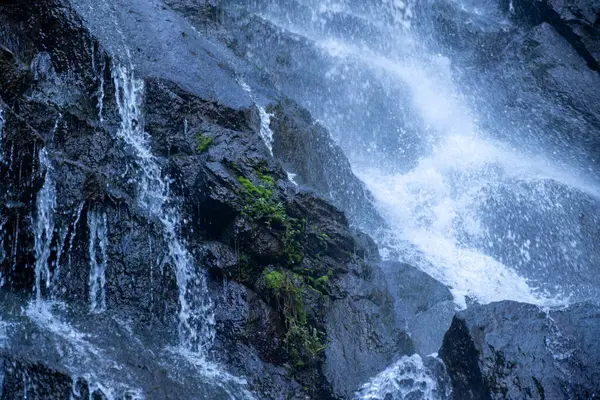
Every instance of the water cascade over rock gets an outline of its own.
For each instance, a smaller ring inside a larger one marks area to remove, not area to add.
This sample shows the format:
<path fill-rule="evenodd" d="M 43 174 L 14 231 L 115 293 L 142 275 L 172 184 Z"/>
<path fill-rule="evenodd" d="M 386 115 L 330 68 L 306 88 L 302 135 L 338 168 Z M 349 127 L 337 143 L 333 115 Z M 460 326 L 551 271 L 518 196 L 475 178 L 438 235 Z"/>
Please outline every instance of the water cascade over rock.
<path fill-rule="evenodd" d="M 0 396 L 4 399 L 414 399 L 593 398 L 599 395 L 600 348 L 593 338 L 599 327 L 600 277 L 600 92 L 600 7 L 595 1 L 455 0 L 0 0 Z"/>

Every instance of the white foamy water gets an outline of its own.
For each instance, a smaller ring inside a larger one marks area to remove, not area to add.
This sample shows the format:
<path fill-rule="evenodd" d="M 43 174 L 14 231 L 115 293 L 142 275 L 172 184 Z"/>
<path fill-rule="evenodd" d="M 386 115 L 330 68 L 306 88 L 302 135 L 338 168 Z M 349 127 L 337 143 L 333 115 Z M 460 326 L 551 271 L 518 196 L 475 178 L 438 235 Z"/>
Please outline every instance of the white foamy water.
<path fill-rule="evenodd" d="M 383 253 L 413 264 L 450 287 L 458 304 L 465 307 L 467 296 L 483 303 L 505 300 L 512 300 L 544 305 L 567 304 L 569 295 L 554 287 L 547 289 L 542 282 L 530 282 L 512 267 L 486 254 L 472 242 L 474 238 L 486 241 L 490 235 L 481 210 L 491 192 L 501 185 L 517 187 L 517 182 L 535 183 L 553 181 L 591 196 L 599 196 L 597 187 L 575 172 L 548 159 L 542 154 L 526 154 L 506 144 L 487 138 L 477 125 L 477 119 L 453 81 L 450 60 L 441 56 L 428 54 L 427 49 L 399 51 L 396 55 L 378 53 L 363 43 L 348 42 L 338 38 L 322 38 L 312 35 L 315 45 L 340 64 L 375 71 L 383 82 L 407 88 L 413 108 L 427 127 L 426 131 L 418 133 L 419 139 L 430 146 L 432 152 L 423 155 L 415 168 L 408 172 L 399 173 L 373 160 L 362 160 L 352 166 L 374 195 L 377 207 L 390 225 L 388 232 L 371 232 L 378 240 Z M 501 247 L 518 246 L 525 264 L 530 260 L 529 248 L 531 240 L 517 241 L 511 231 L 494 246 Z M 544 194 L 532 191 L 529 195 L 534 202 L 549 203 Z M 332 73 L 338 74 L 345 69 L 337 65 Z M 554 210 L 547 208 L 549 221 Z"/>
<path fill-rule="evenodd" d="M 52 165 L 48 157 L 46 148 L 39 150 L 39 162 L 45 173 L 44 183 L 41 190 L 37 195 L 36 204 L 36 215 L 34 229 L 35 271 L 35 291 L 37 303 L 42 300 L 42 285 L 48 288 L 51 282 L 51 277 L 49 267 L 49 259 L 51 251 L 51 246 L 54 230 L 54 217 L 56 205 L 56 192 Z"/>
<path fill-rule="evenodd" d="M 106 310 L 106 272 L 108 261 L 108 255 L 107 251 L 108 245 L 108 238 L 107 217 L 105 213 L 101 213 L 96 210 L 89 210 L 88 215 L 89 241 L 90 271 L 90 310 L 93 312 L 102 312 Z"/>
<path fill-rule="evenodd" d="M 411 356 L 405 356 L 369 381 L 368 383 L 364 384 L 356 395 L 356 400 L 401 400 L 406 399 L 439 400 L 446 399 L 448 394 L 443 389 L 439 387 L 435 376 L 424 364 L 422 358 L 416 354 Z"/>
<path fill-rule="evenodd" d="M 487 199 L 486 191 L 506 181 L 517 180 L 533 182 L 549 179 L 569 182 L 570 186 L 594 193 L 594 189 L 576 176 L 569 176 L 568 172 L 553 170 L 547 161 L 532 159 L 516 151 L 504 148 L 501 144 L 483 140 L 475 136 L 450 136 L 439 145 L 430 156 L 423 158 L 415 169 L 403 174 L 392 174 L 372 168 L 357 172 L 375 196 L 377 206 L 388 222 L 391 229 L 387 234 L 388 246 L 396 247 L 407 261 L 415 263 L 426 272 L 450 287 L 458 303 L 463 306 L 466 295 L 484 303 L 505 300 L 512 300 L 544 305 L 555 305 L 568 301 L 565 297 L 551 297 L 544 293 L 544 288 L 533 286 L 513 269 L 470 246 L 469 242 L 461 239 L 466 235 L 471 238 L 486 237 L 486 228 L 481 221 L 480 206 Z M 504 238 L 506 247 L 515 245 L 508 238 Z M 532 201 L 536 201 L 535 193 L 531 193 Z"/>
<path fill-rule="evenodd" d="M 35 303 L 30 302 L 24 314 L 41 329 L 50 334 L 58 352 L 61 356 L 61 362 L 75 378 L 82 377 L 89 383 L 90 395 L 98 388 L 107 396 L 108 400 L 127 398 L 131 394 L 137 394 L 139 399 L 144 397 L 141 390 L 132 388 L 122 382 L 130 382 L 131 378 L 127 373 L 121 372 L 118 380 L 110 373 L 123 368 L 110 358 L 106 351 L 93 343 L 94 335 L 79 330 L 64 319 L 60 314 L 68 309 L 66 304 L 58 302 L 43 300 Z M 74 384 L 73 394 L 78 395 L 77 389 Z"/>
<path fill-rule="evenodd" d="M 241 399 L 246 400 L 254 400 L 255 396 L 250 391 L 246 389 L 247 381 L 243 378 L 238 377 L 223 370 L 222 366 L 216 363 L 208 361 L 201 355 L 187 350 L 180 347 L 175 348 L 167 348 L 167 357 L 163 358 L 164 362 L 171 356 L 175 356 L 178 363 L 183 362 L 195 370 L 205 379 L 210 380 L 210 384 L 223 390 L 231 400 Z"/>
<path fill-rule="evenodd" d="M 243 90 L 247 92 L 249 96 L 254 103 L 258 110 L 261 123 L 260 129 L 259 133 L 270 153 L 273 157 L 273 133 L 270 127 L 271 119 L 273 116 L 273 114 L 267 112 L 265 108 L 257 102 L 255 97 L 252 92 L 252 88 L 239 78 L 238 81 Z"/>

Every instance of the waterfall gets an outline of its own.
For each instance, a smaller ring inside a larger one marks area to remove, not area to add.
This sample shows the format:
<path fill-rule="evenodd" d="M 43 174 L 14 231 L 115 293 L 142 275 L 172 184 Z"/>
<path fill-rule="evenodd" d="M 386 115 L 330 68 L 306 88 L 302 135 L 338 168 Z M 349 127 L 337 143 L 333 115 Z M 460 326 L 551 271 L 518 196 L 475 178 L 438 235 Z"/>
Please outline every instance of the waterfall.
<path fill-rule="evenodd" d="M 68 240 L 68 257 L 67 261 L 69 268 L 72 264 L 72 252 L 74 249 L 75 241 L 77 232 L 77 228 L 85 205 L 85 201 L 82 201 L 79 206 L 75 212 L 74 217 L 74 221 L 72 227 L 71 233 Z M 60 276 L 60 258 L 57 261 L 57 269 L 54 274 L 57 280 Z"/>
<path fill-rule="evenodd" d="M 263 106 L 257 104 L 257 108 L 258 108 L 261 121 L 260 134 L 268 149 L 271 155 L 273 155 L 273 133 L 270 127 L 271 118 L 273 115 L 267 112 Z"/>
<path fill-rule="evenodd" d="M 273 116 L 273 114 L 267 112 L 265 108 L 257 102 L 255 98 L 249 85 L 246 84 L 242 79 L 238 79 L 238 81 L 243 90 L 246 91 L 254 103 L 258 110 L 261 123 L 259 133 L 270 153 L 273 157 L 273 133 L 270 127 L 271 119 Z"/>
<path fill-rule="evenodd" d="M 449 286 L 458 304 L 464 307 L 468 298 L 484 303 L 502 300 L 514 300 L 549 306 L 597 298 L 600 294 L 596 284 L 590 281 L 600 248 L 593 240 L 593 218 L 583 227 L 579 215 L 594 215 L 600 193 L 597 183 L 577 166 L 558 163 L 553 155 L 562 150 L 537 146 L 534 151 L 504 138 L 519 138 L 518 123 L 507 127 L 499 115 L 485 118 L 496 124 L 483 124 L 484 116 L 479 114 L 488 98 L 479 97 L 455 79 L 460 65 L 450 56 L 441 54 L 441 48 L 429 34 L 427 21 L 416 21 L 415 2 L 374 0 L 363 2 L 336 0 L 322 2 L 299 0 L 292 2 L 253 2 L 250 10 L 273 25 L 272 31 L 248 44 L 247 54 L 252 62 L 276 75 L 278 88 L 305 107 L 326 126 L 350 159 L 354 171 L 365 183 L 374 196 L 376 206 L 389 225 L 387 229 L 367 232 L 376 239 L 383 257 L 412 264 Z M 289 54 L 290 46 L 300 54 L 311 54 L 302 62 L 294 59 L 284 67 L 273 65 L 273 54 Z M 466 13 L 471 9 L 458 2 L 454 6 Z"/>
<path fill-rule="evenodd" d="M 106 279 L 105 275 L 107 267 L 108 257 L 107 252 L 108 240 L 107 217 L 105 213 L 101 213 L 95 210 L 89 210 L 88 215 L 89 241 L 90 273 L 90 310 L 93 312 L 101 312 L 106 310 Z M 98 257 L 96 246 L 98 244 L 99 248 L 100 260 Z"/>
<path fill-rule="evenodd" d="M 103 61 L 101 70 L 97 95 L 98 101 L 97 110 L 98 108 L 98 116 L 100 123 L 103 123 L 103 104 L 105 92 L 104 91 L 104 86 L 105 73 L 106 66 L 104 62 Z"/>
<path fill-rule="evenodd" d="M 52 165 L 48 157 L 46 148 L 42 148 L 39 152 L 39 162 L 40 166 L 45 172 L 45 178 L 43 186 L 37 196 L 36 205 L 36 216 L 34 225 L 35 273 L 35 287 L 36 301 L 39 303 L 42 299 L 42 284 L 46 288 L 50 288 L 51 278 L 51 274 L 49 268 L 49 261 L 54 230 L 54 217 L 56 206 L 56 191 Z"/>
<path fill-rule="evenodd" d="M 180 225 L 181 217 L 176 206 L 170 198 L 168 181 L 164 179 L 158 161 L 151 151 L 149 135 L 143 129 L 141 105 L 144 88 L 143 81 L 136 79 L 132 68 L 115 65 L 113 69 L 113 79 L 116 89 L 116 100 L 122 123 L 116 135 L 134 151 L 135 163 L 139 170 L 137 199 L 139 206 L 160 223 L 164 241 L 168 248 L 169 256 L 175 270 L 179 294 L 179 333 L 181 345 L 188 350 L 205 354 L 212 344 L 215 334 L 214 328 L 215 322 L 212 301 L 208 294 L 206 278 L 201 268 L 195 265 L 194 260 L 180 237 Z"/>

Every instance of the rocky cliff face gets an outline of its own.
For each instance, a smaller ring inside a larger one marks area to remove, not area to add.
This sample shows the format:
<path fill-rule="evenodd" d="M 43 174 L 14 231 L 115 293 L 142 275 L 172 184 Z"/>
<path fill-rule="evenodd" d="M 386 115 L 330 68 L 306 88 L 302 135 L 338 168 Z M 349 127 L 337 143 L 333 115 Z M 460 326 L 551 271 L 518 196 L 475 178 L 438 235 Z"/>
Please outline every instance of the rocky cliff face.
<path fill-rule="evenodd" d="M 0 107 L 2 111 L 2 199 L 0 257 L 5 292 L 16 305 L 31 302 L 27 312 L 15 311 L 13 318 L 29 321 L 16 324 L 3 351 L 4 398 L 17 398 L 22 389 L 32 398 L 101 396 L 127 398 L 138 389 L 148 398 L 185 398 L 197 396 L 245 396 L 243 386 L 263 397 L 350 397 L 359 385 L 401 356 L 414 352 L 414 342 L 394 323 L 393 304 L 378 264 L 378 250 L 368 236 L 352 230 L 343 214 L 316 194 L 354 192 L 348 197 L 337 196 L 336 204 L 353 212 L 362 208 L 376 219 L 362 184 L 354 177 L 342 153 L 301 107 L 273 96 L 267 108 L 263 98 L 275 92 L 254 84 L 250 67 L 230 55 L 224 47 L 209 46 L 179 15 L 166 8 L 151 13 L 153 4 L 100 4 L 94 14 L 85 3 L 48 0 L 34 2 L 11 1 L 0 4 L 2 27 Z M 189 382 L 197 372 L 189 365 L 180 372 L 163 352 L 170 346 L 216 362 L 247 380 L 247 386 L 222 376 L 214 382 Z M 191 58 L 189 70 L 168 62 L 180 52 Z M 135 34 L 145 23 L 156 41 L 151 44 Z M 291 182 L 284 166 L 297 173 L 299 182 L 314 187 L 316 192 Z M 53 347 L 23 340 L 29 335 L 58 343 Z M 338 162 L 340 182 L 326 179 Z M 157 354 L 167 359 L 168 368 L 158 366 Z M 328 166 L 313 168 L 315 155 Z M 161 38 L 173 42 L 170 50 L 162 48 Z M 137 348 L 143 354 L 129 368 Z M 116 375 L 112 363 L 127 372 Z M 57 307 L 72 310 L 58 316 Z M 135 22 L 120 20 L 134 14 Z"/>

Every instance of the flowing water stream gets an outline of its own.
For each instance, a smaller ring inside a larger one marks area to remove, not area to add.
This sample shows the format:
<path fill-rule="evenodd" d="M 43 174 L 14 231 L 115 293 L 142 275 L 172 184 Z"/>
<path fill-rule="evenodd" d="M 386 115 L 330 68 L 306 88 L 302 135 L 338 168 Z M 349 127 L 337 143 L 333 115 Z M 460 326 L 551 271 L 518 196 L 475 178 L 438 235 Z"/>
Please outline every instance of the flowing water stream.
<path fill-rule="evenodd" d="M 205 353 L 209 349 L 214 338 L 214 318 L 212 302 L 208 294 L 205 273 L 196 266 L 189 252 L 179 235 L 181 217 L 169 196 L 168 181 L 164 178 L 157 160 L 150 150 L 149 136 L 143 129 L 141 106 L 143 91 L 143 81 L 135 79 L 133 69 L 117 65 L 113 68 L 114 72 L 113 78 L 117 92 L 117 103 L 122 122 L 117 134 L 135 153 L 134 163 L 140 172 L 138 183 L 138 204 L 161 224 L 164 240 L 168 248 L 170 259 L 175 269 L 178 286 L 180 307 L 179 318 L 180 342 L 185 349 L 195 352 Z"/>

